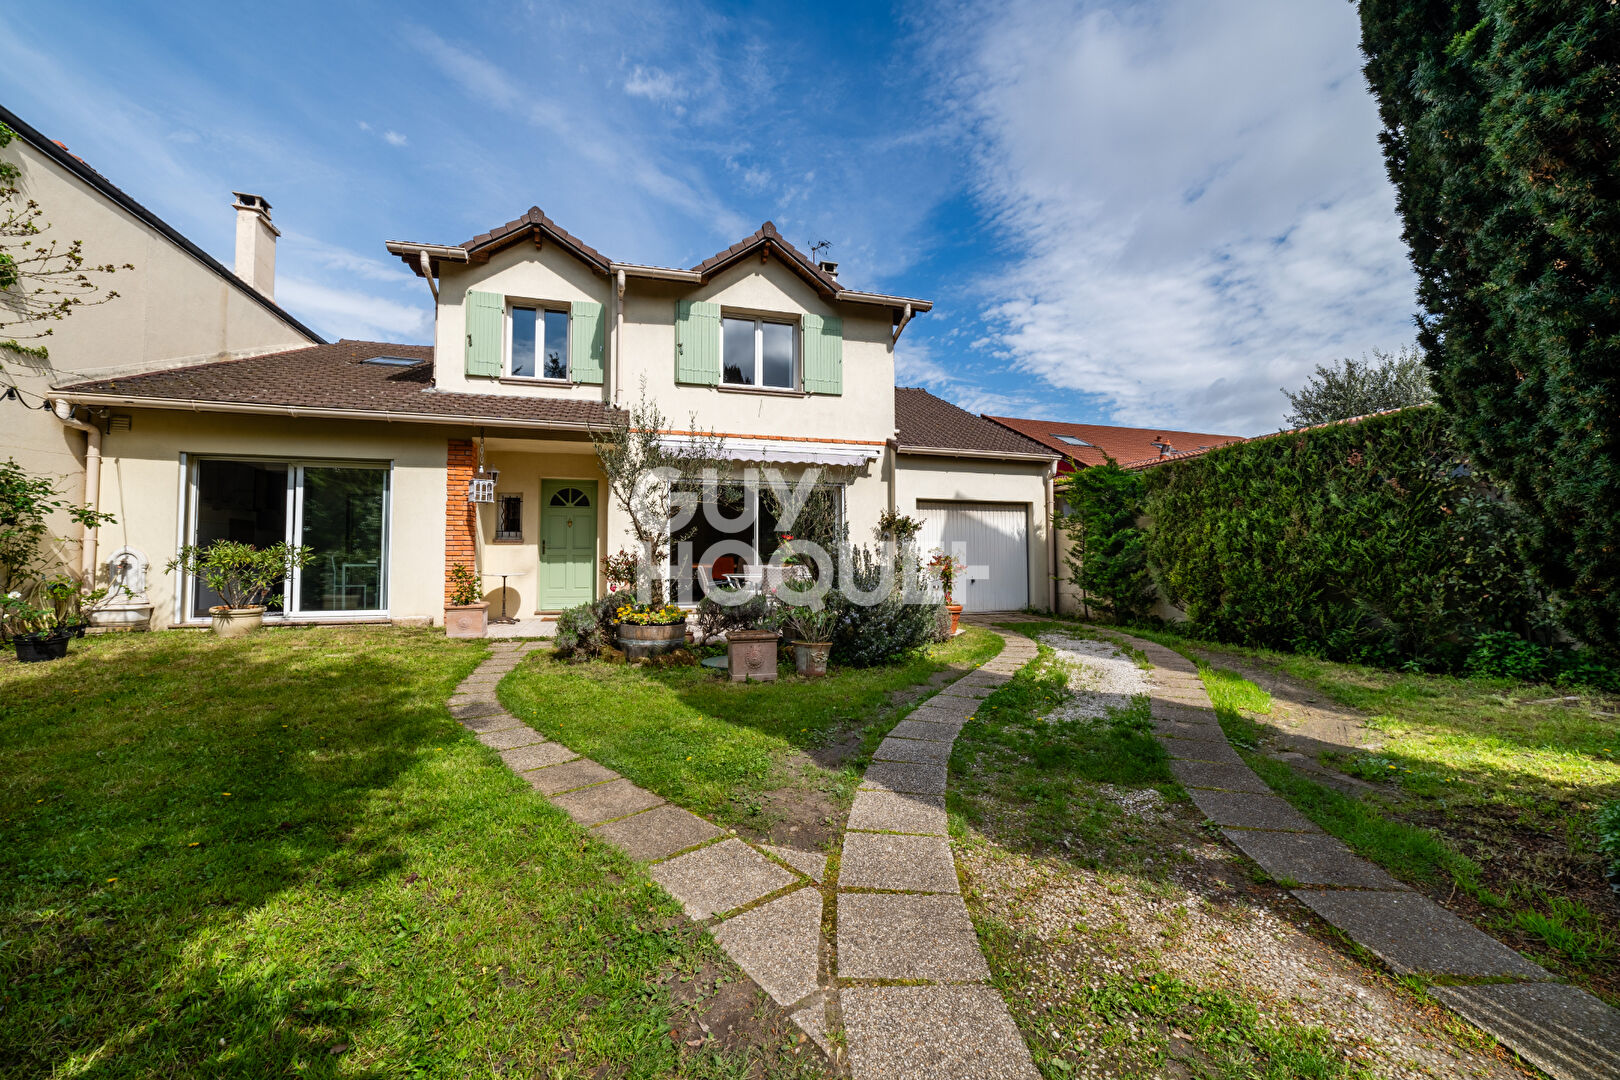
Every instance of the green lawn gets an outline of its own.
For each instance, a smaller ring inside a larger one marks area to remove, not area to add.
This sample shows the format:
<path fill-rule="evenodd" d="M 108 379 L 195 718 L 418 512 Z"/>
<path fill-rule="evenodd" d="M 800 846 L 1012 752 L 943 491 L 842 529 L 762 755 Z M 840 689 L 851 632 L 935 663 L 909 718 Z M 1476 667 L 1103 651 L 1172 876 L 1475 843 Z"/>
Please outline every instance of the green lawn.
<path fill-rule="evenodd" d="M 1620 905 L 1604 880 L 1591 823 L 1597 807 L 1620 795 L 1620 727 L 1615 700 L 1493 679 L 1471 679 L 1384 671 L 1304 657 L 1221 647 L 1220 652 L 1288 676 L 1323 697 L 1363 711 L 1384 745 L 1376 752 L 1332 752 L 1324 762 L 1374 785 L 1372 793 L 1358 797 L 1333 790 L 1262 754 L 1268 730 L 1255 720 L 1271 711 L 1270 695 L 1237 672 L 1201 661 L 1200 671 L 1228 737 L 1265 781 L 1317 824 L 1406 882 L 1427 891 L 1494 935 L 1610 1001 L 1620 1004 Z M 1162 633 L 1142 633 L 1188 653 L 1212 648 Z"/>
<path fill-rule="evenodd" d="M 1152 734 L 1145 698 L 1105 719 L 1052 722 L 1047 718 L 1067 697 L 1066 675 L 1043 644 L 1037 658 L 981 704 L 955 742 L 947 800 L 957 844 L 1038 859 L 1060 883 L 1081 872 L 1107 882 L 1110 895 L 1143 897 L 1158 905 L 1184 896 L 1169 871 L 1198 836 L 1187 820 L 1163 811 L 1186 795 L 1172 779 L 1163 750 Z M 1370 1074 L 1347 1058 L 1326 1029 L 1280 1016 L 1274 1004 L 1234 989 L 1196 984 L 1160 967 L 1153 956 L 1159 939 L 1121 942 L 1077 924 L 1051 937 L 1029 931 L 1026 911 L 992 913 L 974 888 L 966 897 L 997 988 L 1001 990 L 1043 1077 L 1052 1080 L 1085 1074 L 1124 1077 L 1198 1076 L 1276 1080 L 1299 1077 L 1356 1079 Z M 1034 637 L 1049 629 L 1075 634 L 1073 624 L 1020 624 L 1008 627 Z M 1021 898 L 1038 908 L 1041 891 L 1033 885 Z M 1126 812 L 1126 801 L 1151 808 L 1147 814 Z"/>
<path fill-rule="evenodd" d="M 1127 788 L 1154 787 L 1165 793 L 1180 791 L 1169 773 L 1164 752 L 1152 734 L 1146 699 L 1107 720 L 1050 721 L 1045 717 L 1068 697 L 1065 671 L 1054 662 L 1054 653 L 1043 645 L 1037 657 L 980 706 L 960 733 L 953 748 L 947 806 L 962 822 L 994 833 L 1006 847 L 1040 853 L 1058 852 L 1084 865 L 1131 863 L 1152 855 L 1157 845 L 1150 831 L 1116 828 L 1123 815 L 1118 805 L 1098 789 L 1098 783 Z M 1019 623 L 1013 628 L 1034 637 L 1049 627 Z"/>
<path fill-rule="evenodd" d="M 842 806 L 858 781 L 863 727 L 892 714 L 888 695 L 923 682 L 948 666 L 974 667 L 1001 651 L 1001 638 L 981 628 L 968 628 L 966 632 L 894 666 L 864 669 L 834 668 L 827 677 L 807 680 L 786 673 L 775 683 L 734 684 L 698 667 L 650 668 L 600 662 L 568 663 L 538 651 L 500 685 L 501 701 L 536 729 L 668 799 L 723 825 L 766 831 L 783 800 L 771 796 L 786 789 L 824 800 L 829 808 Z M 847 760 L 830 769 L 814 762 L 848 739 Z"/>
<path fill-rule="evenodd" d="M 384 628 L 273 630 L 233 643 L 194 633 L 109 636 L 76 642 L 67 661 L 0 667 L 0 1076 L 540 1075 L 585 1076 L 762 1076 L 790 1057 L 775 1046 L 689 1049 L 668 1033 L 699 972 L 707 983 L 737 976 L 703 933 L 627 859 L 588 839 L 447 716 L 444 699 L 485 654 L 485 643 L 448 641 L 440 633 Z"/>

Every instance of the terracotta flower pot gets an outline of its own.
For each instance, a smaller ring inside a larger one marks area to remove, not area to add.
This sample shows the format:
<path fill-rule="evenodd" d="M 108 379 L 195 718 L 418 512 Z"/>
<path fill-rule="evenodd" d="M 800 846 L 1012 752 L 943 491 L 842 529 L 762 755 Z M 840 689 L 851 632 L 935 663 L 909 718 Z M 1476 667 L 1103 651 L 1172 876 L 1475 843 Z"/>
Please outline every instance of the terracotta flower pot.
<path fill-rule="evenodd" d="M 951 632 L 952 636 L 956 635 L 959 631 L 959 622 L 960 616 L 963 611 L 963 606 L 959 604 L 954 604 L 948 603 L 946 606 L 951 618 Z"/>
<path fill-rule="evenodd" d="M 669 653 L 685 644 L 686 638 L 686 625 L 684 621 L 678 623 L 645 625 L 629 623 L 617 623 L 617 638 L 619 647 L 630 660 L 649 658 Z"/>
<path fill-rule="evenodd" d="M 216 636 L 228 639 L 242 637 L 261 628 L 266 607 L 262 606 L 251 606 L 242 608 L 217 607 L 210 610 L 212 630 Z"/>
<path fill-rule="evenodd" d="M 446 605 L 445 610 L 445 624 L 447 637 L 456 638 L 481 638 L 486 636 L 488 613 L 488 603 L 482 601 L 469 605 Z"/>
<path fill-rule="evenodd" d="M 801 677 L 818 677 L 826 675 L 832 642 L 813 642 L 793 641 L 796 670 Z"/>

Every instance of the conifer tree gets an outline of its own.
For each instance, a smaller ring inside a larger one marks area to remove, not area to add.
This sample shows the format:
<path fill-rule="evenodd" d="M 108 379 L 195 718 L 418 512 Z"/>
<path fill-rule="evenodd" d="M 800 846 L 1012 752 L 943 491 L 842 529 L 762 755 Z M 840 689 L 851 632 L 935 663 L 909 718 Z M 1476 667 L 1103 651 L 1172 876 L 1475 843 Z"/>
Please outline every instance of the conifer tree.
<path fill-rule="evenodd" d="M 1620 655 L 1620 5 L 1604 0 L 1360 0 L 1365 73 L 1379 102 L 1384 129 L 1380 136 L 1419 283 L 1421 341 L 1438 400 L 1476 462 L 1505 485 L 1529 517 L 1526 553 L 1546 586 L 1559 595 L 1566 629 L 1594 645 Z"/>

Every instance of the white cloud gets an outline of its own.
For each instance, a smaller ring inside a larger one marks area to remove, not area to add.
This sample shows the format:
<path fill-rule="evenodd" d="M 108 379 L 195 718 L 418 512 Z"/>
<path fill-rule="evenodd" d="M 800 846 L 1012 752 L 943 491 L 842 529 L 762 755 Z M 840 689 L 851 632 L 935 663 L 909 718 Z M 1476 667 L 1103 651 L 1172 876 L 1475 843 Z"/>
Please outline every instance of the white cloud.
<path fill-rule="evenodd" d="M 392 146 L 401 147 L 407 145 L 408 139 L 404 134 L 391 130 L 383 132 L 383 139 Z"/>
<path fill-rule="evenodd" d="M 1250 433 L 1274 427 L 1285 409 L 1279 385 L 1297 385 L 1317 362 L 1411 339 L 1413 285 L 1376 139 L 1377 114 L 1359 73 L 1356 15 L 1352 6 L 1265 0 L 1235 7 L 1192 0 L 1115 7 L 1061 0 L 1023 0 L 989 18 L 966 12 L 944 23 L 933 43 L 935 60 L 950 77 L 950 104 L 975 145 L 976 195 L 1007 243 L 1008 264 L 978 282 L 993 346 L 1019 370 L 1062 390 L 1099 396 L 1120 422 L 1166 423 Z"/>
<path fill-rule="evenodd" d="M 301 277 L 283 276 L 277 283 L 277 302 L 329 337 L 345 337 L 396 342 L 428 342 L 431 338 L 433 318 L 429 296 L 424 286 L 421 305 L 413 305 L 355 290 L 331 286 Z"/>
<path fill-rule="evenodd" d="M 625 80 L 624 89 L 627 94 L 662 103 L 671 103 L 681 101 L 687 97 L 687 93 L 670 74 L 657 67 L 644 67 L 637 64 Z"/>

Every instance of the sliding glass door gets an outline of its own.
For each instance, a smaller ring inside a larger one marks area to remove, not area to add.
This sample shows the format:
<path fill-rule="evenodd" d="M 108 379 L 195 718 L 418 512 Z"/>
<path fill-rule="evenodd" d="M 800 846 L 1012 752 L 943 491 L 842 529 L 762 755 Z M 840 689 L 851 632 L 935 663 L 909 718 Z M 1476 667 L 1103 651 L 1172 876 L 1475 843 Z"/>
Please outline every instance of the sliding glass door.
<path fill-rule="evenodd" d="M 388 473 L 384 469 L 360 467 L 300 466 L 298 470 L 297 531 L 300 543 L 314 550 L 310 563 L 296 574 L 298 612 L 382 611 L 387 608 L 385 563 L 385 529 Z"/>
<path fill-rule="evenodd" d="M 222 538 L 262 547 L 282 542 L 311 548 L 310 563 L 272 591 L 282 594 L 280 613 L 290 615 L 386 614 L 390 468 L 386 464 L 201 459 L 192 466 L 189 527 L 189 541 L 203 547 Z M 191 619 L 207 618 L 210 607 L 221 603 L 217 594 L 199 581 L 188 582 Z"/>

